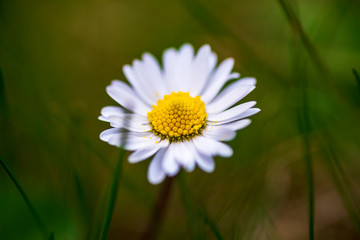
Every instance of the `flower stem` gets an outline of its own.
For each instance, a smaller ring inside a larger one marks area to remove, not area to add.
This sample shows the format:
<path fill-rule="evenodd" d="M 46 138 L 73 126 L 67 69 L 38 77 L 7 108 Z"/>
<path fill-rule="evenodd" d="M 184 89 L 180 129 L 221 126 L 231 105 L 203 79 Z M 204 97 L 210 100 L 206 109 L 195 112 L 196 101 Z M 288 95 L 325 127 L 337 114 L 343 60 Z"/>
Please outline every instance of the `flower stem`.
<path fill-rule="evenodd" d="M 146 229 L 144 233 L 141 238 L 143 240 L 148 240 L 155 239 L 164 217 L 166 210 L 170 197 L 173 184 L 173 178 L 167 177 L 169 178 L 166 178 L 164 183 L 163 183 L 156 201 L 152 212 Z"/>

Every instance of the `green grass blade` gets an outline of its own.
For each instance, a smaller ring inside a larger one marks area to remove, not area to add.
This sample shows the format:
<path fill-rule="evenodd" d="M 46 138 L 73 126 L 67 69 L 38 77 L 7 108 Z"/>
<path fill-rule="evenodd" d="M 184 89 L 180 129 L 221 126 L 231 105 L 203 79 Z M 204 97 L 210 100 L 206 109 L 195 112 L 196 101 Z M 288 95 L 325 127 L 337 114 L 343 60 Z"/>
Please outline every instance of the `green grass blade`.
<path fill-rule="evenodd" d="M 315 215 L 314 202 L 315 195 L 314 186 L 314 178 L 313 159 L 311 153 L 311 146 L 312 140 L 310 134 L 312 128 L 311 124 L 308 94 L 308 81 L 306 59 L 301 48 L 302 44 L 322 73 L 326 73 L 326 70 L 315 49 L 306 35 L 294 10 L 286 0 L 279 0 L 280 5 L 285 13 L 291 27 L 292 27 L 294 35 L 293 44 L 294 53 L 293 60 L 293 68 L 294 76 L 293 76 L 296 94 L 298 127 L 301 138 L 301 144 L 305 166 L 305 172 L 307 189 L 308 215 L 308 231 L 309 239 L 311 240 L 315 239 L 314 224 Z"/>
<path fill-rule="evenodd" d="M 23 198 L 26 204 L 32 215 L 39 230 L 42 234 L 44 238 L 44 239 L 48 240 L 50 235 L 44 223 L 35 209 L 28 197 L 13 173 L 1 157 L 0 158 L 0 163 L 4 170 L 5 170 L 7 174 L 15 185 L 18 190 Z"/>
<path fill-rule="evenodd" d="M 90 219 L 91 221 L 90 210 L 88 204 L 86 200 L 84 192 L 78 172 L 74 169 L 73 175 L 74 173 L 74 179 L 76 190 L 77 195 L 78 199 L 81 209 L 84 221 L 85 221 L 88 228 L 89 230 L 90 228 L 90 223 L 91 225 Z"/>
<path fill-rule="evenodd" d="M 121 176 L 123 163 L 125 155 L 126 150 L 121 150 L 118 160 L 118 162 L 114 172 L 113 178 L 111 186 L 109 198 L 106 212 L 104 222 L 102 226 L 100 237 L 99 239 L 102 240 L 106 240 L 110 226 L 113 213 L 115 206 L 118 191 L 119 181 L 119 180 Z"/>
<path fill-rule="evenodd" d="M 291 27 L 294 33 L 296 33 L 299 37 L 302 43 L 309 54 L 311 58 L 323 75 L 324 73 L 325 77 L 328 73 L 328 71 L 326 67 L 316 49 L 305 32 L 301 24 L 299 19 L 296 14 L 293 8 L 287 0 L 278 0 L 281 7 L 284 12 Z"/>
<path fill-rule="evenodd" d="M 332 148 L 328 148 L 328 159 L 330 159 L 329 163 L 328 163 L 330 170 L 332 176 L 336 185 L 340 195 L 348 212 L 349 215 L 357 229 L 359 233 L 360 231 L 360 214 L 356 204 L 353 200 L 353 194 L 351 194 L 348 188 L 350 188 L 350 183 L 347 178 L 344 170 L 333 149 Z"/>
<path fill-rule="evenodd" d="M 309 133 L 311 130 L 310 115 L 308 105 L 307 89 L 307 85 L 306 78 L 302 78 L 305 80 L 302 82 L 300 82 L 301 86 L 300 89 L 302 102 L 301 107 L 302 109 L 300 110 L 302 115 L 300 124 L 302 125 L 300 132 L 302 135 L 303 149 L 305 162 L 307 183 L 308 197 L 308 205 L 309 227 L 309 239 L 311 240 L 315 239 L 314 226 L 314 217 L 315 219 L 314 212 L 314 173 L 312 161 L 313 161 L 311 153 L 311 139 Z"/>
<path fill-rule="evenodd" d="M 154 206 L 149 220 L 148 225 L 141 238 L 141 239 L 145 240 L 152 239 L 156 239 L 157 234 L 164 218 L 171 195 L 172 191 L 173 180 L 175 180 L 171 177 L 167 177 L 162 185 L 156 201 Z"/>
<path fill-rule="evenodd" d="M 355 78 L 357 82 L 358 86 L 359 94 L 360 92 L 360 76 L 358 72 L 357 72 L 355 68 L 352 69 L 352 70 Z"/>
<path fill-rule="evenodd" d="M 6 110 L 7 106 L 6 102 L 5 89 L 5 85 L 3 76 L 1 68 L 0 69 L 0 111 L 1 111 L 0 113 L 3 114 Z"/>
<path fill-rule="evenodd" d="M 297 89 L 298 93 L 298 109 L 297 113 L 299 128 L 299 133 L 301 134 L 302 140 L 303 157 L 305 162 L 305 171 L 307 184 L 308 206 L 308 217 L 309 239 L 311 240 L 315 239 L 314 224 L 315 213 L 314 206 L 314 180 L 313 159 L 311 153 L 311 139 L 310 134 L 311 128 L 310 113 L 308 105 L 309 105 L 309 102 L 307 94 L 307 81 L 305 76 L 302 76 L 298 83 Z"/>
<path fill-rule="evenodd" d="M 196 203 L 186 185 L 185 180 L 183 177 L 183 174 L 180 173 L 178 177 L 179 188 L 181 196 L 187 216 L 187 222 L 188 228 L 190 232 L 191 239 L 206 239 L 204 233 L 200 231 L 202 229 L 198 226 L 199 220 L 206 224 L 217 239 L 220 240 L 224 239 L 221 234 L 215 221 L 211 218 L 206 209 L 197 204 Z"/>
<path fill-rule="evenodd" d="M 1 67 L 0 69 L 0 134 L 1 136 L 5 136 L 6 135 L 6 131 L 8 128 L 9 123 L 8 116 L 9 118 L 8 106 L 6 98 L 5 85 L 4 79 L 3 77 Z M 4 151 L 3 152 L 3 154 L 5 154 L 6 148 L 6 144 L 2 139 L 2 143 L 0 146 L 0 152 Z M 4 156 L 7 157 L 7 155 Z"/>
<path fill-rule="evenodd" d="M 190 198 L 189 193 L 184 180 L 182 174 L 179 174 L 177 178 L 179 185 L 180 194 L 183 205 L 185 209 L 187 219 L 186 224 L 187 222 L 187 227 L 190 237 L 190 239 L 206 239 L 205 232 L 201 227 L 201 220 L 199 219 L 199 215 L 196 208 L 192 202 Z"/>
<path fill-rule="evenodd" d="M 208 212 L 202 211 L 202 214 L 205 224 L 207 224 L 210 228 L 213 234 L 215 235 L 216 239 L 221 240 L 223 240 L 224 239 L 220 233 L 218 229 L 218 227 L 214 220 L 211 219 L 207 213 Z"/>
<path fill-rule="evenodd" d="M 347 211 L 351 220 L 359 233 L 360 233 L 360 210 L 357 205 L 355 199 L 356 199 L 355 194 L 351 189 L 351 182 L 345 170 L 341 160 L 338 156 L 337 152 L 339 151 L 338 146 L 333 142 L 335 142 L 328 133 L 329 130 L 325 128 L 325 129 L 319 137 L 319 142 L 321 143 L 326 161 L 325 162 L 329 170 L 331 176 Z M 320 124 L 324 125 L 320 122 L 316 124 Z"/>
<path fill-rule="evenodd" d="M 54 240 L 55 239 L 53 231 L 50 235 L 49 240 Z"/>
<path fill-rule="evenodd" d="M 305 134 L 303 141 L 305 157 L 306 171 L 307 181 L 308 187 L 307 185 L 308 193 L 308 204 L 309 224 L 309 239 L 311 240 L 315 239 L 314 226 L 314 177 L 314 173 L 311 154 L 310 151 L 310 140 L 308 134 Z"/>

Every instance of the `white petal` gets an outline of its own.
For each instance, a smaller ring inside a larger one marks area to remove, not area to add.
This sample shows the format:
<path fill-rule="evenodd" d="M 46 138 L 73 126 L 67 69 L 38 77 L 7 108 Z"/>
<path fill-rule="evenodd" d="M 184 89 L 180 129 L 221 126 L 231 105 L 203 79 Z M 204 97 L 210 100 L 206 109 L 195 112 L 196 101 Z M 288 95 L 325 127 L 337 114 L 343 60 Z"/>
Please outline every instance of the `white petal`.
<path fill-rule="evenodd" d="M 101 109 L 101 115 L 102 115 L 106 118 L 112 115 L 121 115 L 125 113 L 123 109 L 120 107 L 114 106 L 106 106 Z"/>
<path fill-rule="evenodd" d="M 227 123 L 220 125 L 221 126 L 225 126 L 223 127 L 229 128 L 235 131 L 242 129 L 248 126 L 251 122 L 251 120 L 249 119 L 244 119 L 242 120 L 241 120 L 233 122 Z"/>
<path fill-rule="evenodd" d="M 201 99 L 206 103 L 210 102 L 218 93 L 225 83 L 229 80 L 230 74 L 234 64 L 234 60 L 232 58 L 228 58 L 222 62 L 212 75 L 211 78 L 204 91 L 201 95 Z"/>
<path fill-rule="evenodd" d="M 164 82 L 165 82 L 162 75 L 160 79 L 154 79 L 158 77 L 159 73 L 157 72 L 153 78 L 152 73 L 150 68 L 155 66 L 149 65 L 147 64 L 151 62 L 147 62 L 141 62 L 137 60 L 136 59 L 133 63 L 133 69 L 138 79 L 140 79 L 141 83 L 140 87 L 142 88 L 146 88 L 148 93 L 149 98 L 151 102 L 151 106 L 156 103 L 157 100 L 161 98 L 164 94 L 168 92 L 168 88 L 165 86 Z M 157 68 L 153 69 L 152 70 L 157 70 Z M 145 57 L 145 59 L 150 60 Z"/>
<path fill-rule="evenodd" d="M 99 116 L 98 119 L 102 121 L 110 122 L 108 119 L 102 116 Z"/>
<path fill-rule="evenodd" d="M 178 163 L 176 162 L 174 154 L 174 144 L 170 144 L 165 153 L 162 163 L 162 167 L 165 172 L 170 176 L 175 176 L 178 172 L 180 168 Z"/>
<path fill-rule="evenodd" d="M 236 106 L 220 113 L 213 114 L 209 114 L 208 118 L 207 116 L 208 121 L 218 121 L 216 122 L 225 121 L 232 121 L 229 119 L 231 119 L 238 116 L 238 115 L 242 114 L 249 109 L 255 105 L 257 103 L 254 101 L 250 101 L 252 102 L 247 102 Z"/>
<path fill-rule="evenodd" d="M 240 74 L 236 72 L 234 72 L 230 74 L 228 80 L 235 79 L 236 79 L 240 77 Z"/>
<path fill-rule="evenodd" d="M 127 129 L 131 131 L 142 132 L 146 132 L 151 130 L 151 126 L 147 123 L 143 123 L 140 121 L 136 121 L 138 120 L 134 118 L 133 119 L 131 115 L 135 115 L 133 114 L 132 113 L 129 117 L 128 115 L 124 116 L 110 116 L 107 118 L 110 122 L 110 124 L 112 127 L 119 128 L 123 128 Z"/>
<path fill-rule="evenodd" d="M 245 118 L 249 116 L 251 116 L 261 111 L 261 109 L 257 108 L 252 108 L 248 110 L 241 114 L 235 117 L 237 118 L 233 120 L 235 120 Z"/>
<path fill-rule="evenodd" d="M 117 81 L 116 80 L 112 81 L 111 85 L 106 88 L 107 92 L 110 96 L 111 97 L 121 105 L 131 111 L 139 114 L 145 116 L 150 111 L 149 107 L 145 105 L 143 101 L 139 99 L 135 92 L 128 85 L 121 81 Z"/>
<path fill-rule="evenodd" d="M 225 88 L 211 103 L 207 104 L 206 109 L 207 113 L 217 113 L 222 111 L 228 108 L 233 105 L 239 101 L 243 98 L 255 88 L 255 86 L 238 84 L 240 83 L 238 81 L 234 83 Z"/>
<path fill-rule="evenodd" d="M 126 130 L 118 128 L 112 128 L 104 131 L 100 134 L 100 139 L 107 142 L 111 145 L 124 148 L 131 151 L 151 146 L 155 146 L 161 139 L 155 135 L 151 132 L 129 132 Z"/>
<path fill-rule="evenodd" d="M 190 172 L 194 170 L 195 166 L 194 155 L 194 148 L 193 143 L 186 141 L 178 143 L 172 143 L 174 152 L 175 160 L 184 167 L 186 171 Z"/>
<path fill-rule="evenodd" d="M 200 95 L 201 92 L 204 88 L 207 81 L 212 70 L 213 66 L 210 65 L 209 59 L 211 55 L 211 50 L 209 45 L 203 45 L 199 50 L 197 55 L 196 56 L 192 65 L 191 78 L 191 83 L 190 94 L 191 96 L 195 96 Z"/>
<path fill-rule="evenodd" d="M 140 161 L 144 160 L 150 157 L 156 153 L 162 146 L 161 143 L 157 143 L 159 144 L 152 145 L 148 147 L 136 150 L 131 154 L 130 154 L 128 159 L 129 163 L 136 163 Z"/>
<path fill-rule="evenodd" d="M 119 134 L 121 134 L 125 131 L 124 130 L 117 128 L 109 128 L 111 129 L 104 130 L 100 135 L 100 139 L 103 141 L 107 141 L 109 140 L 111 136 Z"/>
<path fill-rule="evenodd" d="M 137 137 L 129 137 L 126 141 L 124 146 L 123 147 L 128 150 L 131 151 L 152 146 L 155 146 L 162 140 L 158 137 L 153 135 L 151 137 L 152 133 L 149 133 L 150 137 L 148 136 L 144 136 L 140 137 L 136 136 Z M 117 142 L 118 140 L 120 138 L 117 138 Z"/>
<path fill-rule="evenodd" d="M 119 115 L 110 115 L 106 117 L 104 116 L 99 116 L 98 119 L 104 121 L 109 122 L 112 127 L 117 128 L 123 128 L 127 129 L 131 131 L 142 132 L 151 130 L 148 119 L 145 117 L 138 114 L 132 114 L 122 113 Z"/>
<path fill-rule="evenodd" d="M 138 123 L 143 124 L 149 123 L 149 122 L 148 118 L 138 114 L 134 114 L 122 113 L 124 114 L 115 115 L 111 115 L 107 116 L 107 120 L 108 118 L 109 120 L 114 117 L 115 117 L 130 121 L 134 121 Z"/>
<path fill-rule="evenodd" d="M 240 122 L 239 120 L 245 118 L 249 116 L 251 116 L 261 111 L 257 108 L 251 108 L 238 115 L 236 115 L 232 117 L 222 121 L 209 122 L 210 124 L 215 126 L 220 125 L 224 125 L 229 123 L 231 125 L 230 123 L 235 122 L 235 121 Z M 246 124 L 245 128 L 247 126 Z M 237 125 L 239 124 L 234 124 Z M 237 130 L 239 130 L 238 128 Z"/>
<path fill-rule="evenodd" d="M 235 131 L 223 125 L 218 126 L 214 125 L 215 126 L 208 126 L 205 130 L 203 134 L 206 137 L 212 138 L 219 141 L 229 141 L 233 139 L 235 137 L 236 133 Z"/>
<path fill-rule="evenodd" d="M 151 54 L 147 53 L 146 52 L 143 56 L 143 63 L 144 71 L 153 90 L 154 91 L 152 97 L 155 97 L 155 100 L 161 99 L 163 95 L 167 94 L 168 92 L 162 71 L 157 61 Z"/>
<path fill-rule="evenodd" d="M 244 85 L 250 85 L 255 86 L 256 82 L 256 79 L 252 77 L 245 77 L 241 79 L 240 78 L 239 82 Z"/>
<path fill-rule="evenodd" d="M 147 117 L 137 114 L 130 113 L 126 113 L 124 109 L 120 107 L 112 106 L 106 106 L 101 109 L 101 114 L 103 115 L 99 117 L 100 120 L 108 122 L 110 122 L 112 121 L 108 118 L 114 116 L 119 117 L 140 123 L 141 124 L 145 124 L 149 122 Z"/>
<path fill-rule="evenodd" d="M 162 168 L 162 163 L 166 149 L 160 149 L 156 154 L 152 160 L 149 166 L 148 171 L 148 179 L 151 184 L 157 184 L 161 182 L 165 179 L 166 175 L 163 169 Z"/>
<path fill-rule="evenodd" d="M 210 156 L 214 156 L 218 155 L 224 157 L 230 157 L 233 153 L 232 149 L 227 145 L 221 142 L 211 139 L 213 138 L 208 138 L 200 136 L 193 139 L 194 144 L 197 150 L 203 154 Z"/>
<path fill-rule="evenodd" d="M 194 53 L 193 47 L 189 44 L 184 44 L 179 51 L 172 49 L 167 50 L 164 54 L 164 67 L 165 79 L 168 83 L 170 92 L 175 91 L 175 92 L 179 91 L 188 92 L 191 84 L 191 68 L 193 63 Z"/>
<path fill-rule="evenodd" d="M 171 48 L 167 50 L 166 50 L 163 55 L 163 56 L 164 78 L 166 83 L 167 84 L 170 91 L 176 91 L 176 89 L 178 89 L 181 84 L 179 80 L 178 69 L 178 54 L 175 49 Z"/>
<path fill-rule="evenodd" d="M 211 52 L 209 58 L 209 69 L 212 69 L 216 66 L 217 62 L 217 55 L 213 52 Z"/>
<path fill-rule="evenodd" d="M 151 88 L 149 87 L 150 83 L 149 82 L 145 75 L 146 74 L 141 67 L 141 63 L 138 59 L 133 61 L 133 66 L 127 65 L 124 66 L 123 69 L 124 74 L 129 81 L 132 86 L 137 94 L 148 106 L 152 106 L 155 102 L 155 99 L 153 99 L 154 94 L 155 96 L 155 91 Z"/>
<path fill-rule="evenodd" d="M 212 157 L 207 155 L 205 155 L 199 152 L 197 152 L 196 157 L 196 161 L 198 165 L 203 171 L 208 172 L 213 172 L 213 171 L 215 168 L 215 163 Z"/>
<path fill-rule="evenodd" d="M 191 84 L 191 78 L 190 74 L 192 63 L 193 63 L 194 53 L 193 47 L 189 44 L 184 44 L 179 51 L 178 58 L 177 79 L 181 84 L 177 85 L 177 89 L 172 89 L 175 91 L 179 91 L 188 92 L 190 88 Z"/>
<path fill-rule="evenodd" d="M 223 124 L 228 123 L 239 120 L 245 118 L 249 116 L 251 116 L 261 111 L 260 110 L 259 108 L 251 108 L 242 113 L 226 120 L 224 120 L 220 122 L 215 123 L 215 125 Z"/>

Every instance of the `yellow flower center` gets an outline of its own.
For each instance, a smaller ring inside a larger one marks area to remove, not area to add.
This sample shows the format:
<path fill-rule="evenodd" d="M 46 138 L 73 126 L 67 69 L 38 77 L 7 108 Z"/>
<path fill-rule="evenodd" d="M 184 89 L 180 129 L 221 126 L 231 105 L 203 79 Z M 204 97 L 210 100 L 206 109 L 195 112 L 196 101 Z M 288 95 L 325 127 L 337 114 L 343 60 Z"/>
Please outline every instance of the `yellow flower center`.
<path fill-rule="evenodd" d="M 158 100 L 157 104 L 152 106 L 152 110 L 146 114 L 152 127 L 152 131 L 163 139 L 169 139 L 171 142 L 189 140 L 200 133 L 205 128 L 207 115 L 204 102 L 200 98 L 200 96 L 190 97 L 188 92 L 172 92 L 171 94 L 165 95 L 163 99 Z"/>

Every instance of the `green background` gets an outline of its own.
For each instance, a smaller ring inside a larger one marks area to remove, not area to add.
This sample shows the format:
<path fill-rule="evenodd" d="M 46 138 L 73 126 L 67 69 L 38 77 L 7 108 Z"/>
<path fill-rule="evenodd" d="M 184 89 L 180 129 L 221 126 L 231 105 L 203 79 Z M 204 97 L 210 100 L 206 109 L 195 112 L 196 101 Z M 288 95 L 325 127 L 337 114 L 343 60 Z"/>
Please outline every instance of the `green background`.
<path fill-rule="evenodd" d="M 316 239 L 360 239 L 359 207 L 360 203 L 360 78 L 356 79 L 353 68 L 360 72 L 360 2 L 347 0 L 286 1 L 266 0 L 219 1 L 215 0 L 135 0 L 46 1 L 0 0 L 0 65 L 2 72 L 0 99 L 0 155 L 15 175 L 49 232 L 54 232 L 54 239 L 97 239 L 105 215 L 111 182 L 120 151 L 99 139 L 100 132 L 108 128 L 108 124 L 97 119 L 103 106 L 117 104 L 105 93 L 105 88 L 114 79 L 126 80 L 122 72 L 122 66 L 130 63 L 144 52 L 150 52 L 160 59 L 163 51 L 170 47 L 178 48 L 184 43 L 191 43 L 197 49 L 207 42 L 221 61 L 229 56 L 235 59 L 234 71 L 257 78 L 257 88 L 242 101 L 256 100 L 262 111 L 251 118 L 253 122 L 249 127 L 238 132 L 236 139 L 230 143 L 235 152 L 232 158 L 216 158 L 216 169 L 210 175 L 198 169 L 191 173 L 183 173 L 175 180 L 165 217 L 157 239 L 308 239 L 310 191 L 314 193 L 314 226 Z M 148 183 L 146 176 L 149 160 L 136 164 L 124 162 L 108 239 L 139 239 L 148 224 L 151 212 L 161 185 L 154 186 Z M 0 239 L 44 239 L 19 192 L 5 171 L 0 168 Z"/>

